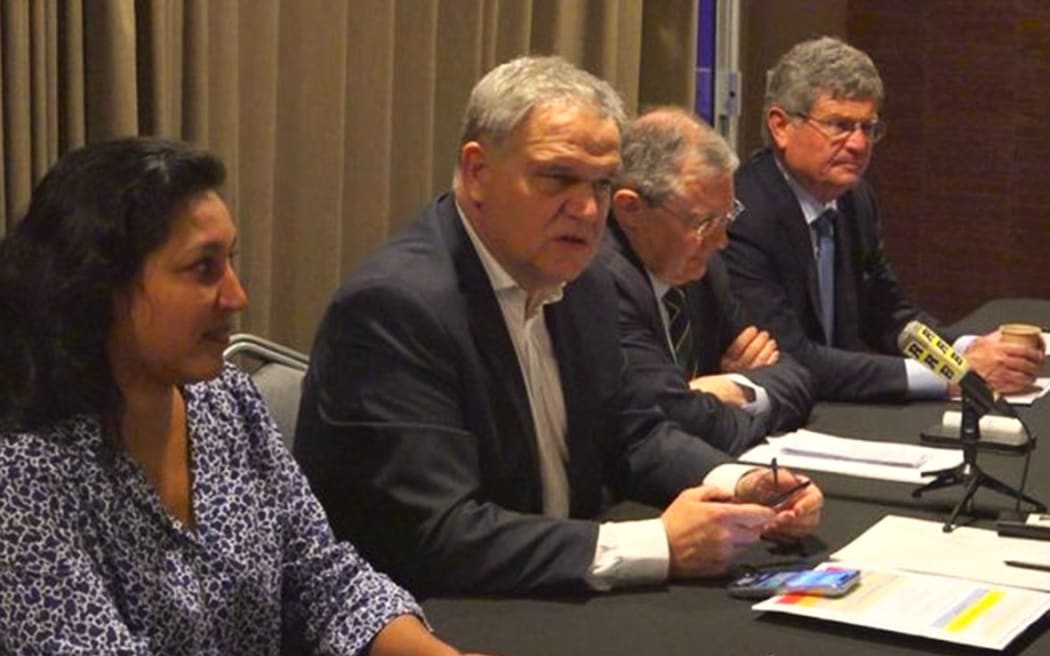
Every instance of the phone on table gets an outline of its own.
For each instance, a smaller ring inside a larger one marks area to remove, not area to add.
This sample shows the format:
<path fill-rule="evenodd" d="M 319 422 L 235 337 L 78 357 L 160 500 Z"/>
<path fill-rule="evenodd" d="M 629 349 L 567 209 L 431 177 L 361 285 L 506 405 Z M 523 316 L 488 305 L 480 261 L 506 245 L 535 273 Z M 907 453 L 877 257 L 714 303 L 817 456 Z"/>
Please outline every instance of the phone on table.
<path fill-rule="evenodd" d="M 728 589 L 731 596 L 743 598 L 759 599 L 781 594 L 791 593 L 832 597 L 842 597 L 860 582 L 860 570 L 834 567 L 821 569 L 804 569 L 759 571 L 747 574 L 730 582 Z"/>

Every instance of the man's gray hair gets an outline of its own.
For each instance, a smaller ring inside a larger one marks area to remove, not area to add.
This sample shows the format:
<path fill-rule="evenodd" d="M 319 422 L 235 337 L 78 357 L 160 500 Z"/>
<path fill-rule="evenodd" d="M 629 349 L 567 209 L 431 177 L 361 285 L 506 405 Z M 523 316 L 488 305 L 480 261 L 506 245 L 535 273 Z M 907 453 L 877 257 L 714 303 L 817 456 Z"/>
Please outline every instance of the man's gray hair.
<path fill-rule="evenodd" d="M 621 150 L 622 164 L 614 182 L 614 189 L 632 189 L 651 204 L 660 204 L 682 194 L 683 173 L 707 177 L 730 176 L 739 164 L 739 159 L 726 142 L 718 133 L 691 112 L 679 107 L 668 106 L 651 109 L 635 120 L 624 139 Z"/>
<path fill-rule="evenodd" d="M 539 57 L 525 56 L 506 62 L 489 71 L 473 88 L 465 110 L 460 145 L 483 138 L 498 146 L 519 125 L 526 119 L 533 108 L 540 106 L 564 105 L 570 107 L 593 107 L 604 118 L 611 118 L 616 124 L 622 136 L 627 129 L 627 120 L 622 99 L 609 83 L 556 56 Z"/>
<path fill-rule="evenodd" d="M 764 114 L 775 105 L 790 114 L 802 115 L 809 113 L 817 99 L 825 95 L 837 100 L 874 101 L 877 109 L 881 109 L 884 91 L 882 80 L 872 59 L 862 51 L 836 38 L 826 36 L 796 44 L 782 56 L 768 74 L 764 104 Z M 763 134 L 769 144 L 768 126 L 763 122 Z"/>

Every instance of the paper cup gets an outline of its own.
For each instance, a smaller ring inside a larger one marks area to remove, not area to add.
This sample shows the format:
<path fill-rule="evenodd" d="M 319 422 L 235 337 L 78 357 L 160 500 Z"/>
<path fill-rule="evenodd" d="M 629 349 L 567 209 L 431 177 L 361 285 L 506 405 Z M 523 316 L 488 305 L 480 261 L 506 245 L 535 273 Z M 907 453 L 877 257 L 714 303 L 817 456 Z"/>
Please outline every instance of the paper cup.
<path fill-rule="evenodd" d="M 1027 344 L 1038 349 L 1041 345 L 1040 339 L 1041 333 L 1041 329 L 1037 325 L 1018 323 L 1010 323 L 1000 325 L 1001 338 L 1005 341 L 1015 342 Z"/>

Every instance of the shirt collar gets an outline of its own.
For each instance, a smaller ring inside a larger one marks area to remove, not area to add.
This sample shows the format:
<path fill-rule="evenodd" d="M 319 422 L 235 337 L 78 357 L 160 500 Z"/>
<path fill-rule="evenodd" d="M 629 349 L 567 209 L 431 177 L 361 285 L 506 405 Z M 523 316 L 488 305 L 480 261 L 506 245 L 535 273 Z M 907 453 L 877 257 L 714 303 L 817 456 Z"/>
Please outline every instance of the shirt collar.
<path fill-rule="evenodd" d="M 778 157 L 773 157 L 778 168 L 797 199 L 807 225 L 811 225 L 819 216 L 829 209 L 837 209 L 837 199 L 831 201 L 827 203 L 822 203 L 813 196 L 807 191 L 792 177 Z"/>
<path fill-rule="evenodd" d="M 455 206 L 460 219 L 483 266 L 492 287 L 497 296 L 507 294 L 521 297 L 523 304 L 527 301 L 528 295 L 490 252 L 486 247 L 463 212 L 457 200 Z M 537 294 L 532 308 L 526 307 L 526 317 L 530 316 L 537 309 L 545 305 L 560 301 L 563 297 L 565 284 L 563 283 L 544 290 Z"/>
<path fill-rule="evenodd" d="M 665 294 L 670 290 L 671 286 L 659 278 L 646 268 L 646 272 L 657 299 L 662 299 Z"/>

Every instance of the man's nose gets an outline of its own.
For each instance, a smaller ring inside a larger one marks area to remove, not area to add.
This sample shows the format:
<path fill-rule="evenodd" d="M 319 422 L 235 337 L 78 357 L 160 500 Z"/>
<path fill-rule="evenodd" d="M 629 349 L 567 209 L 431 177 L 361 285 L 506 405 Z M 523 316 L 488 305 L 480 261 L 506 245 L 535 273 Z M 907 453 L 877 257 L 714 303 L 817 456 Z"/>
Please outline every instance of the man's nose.
<path fill-rule="evenodd" d="M 864 151 L 870 148 L 874 142 L 870 134 L 859 128 L 859 126 L 856 126 L 849 134 L 846 139 L 845 146 L 852 151 L 857 152 Z"/>
<path fill-rule="evenodd" d="M 572 191 L 572 195 L 567 204 L 570 215 L 579 220 L 590 221 L 604 220 L 604 215 L 608 208 L 609 200 L 609 193 L 605 187 L 600 187 L 588 182 L 580 182 Z"/>

